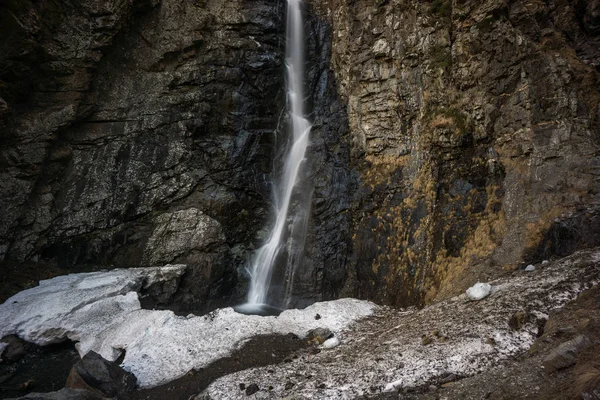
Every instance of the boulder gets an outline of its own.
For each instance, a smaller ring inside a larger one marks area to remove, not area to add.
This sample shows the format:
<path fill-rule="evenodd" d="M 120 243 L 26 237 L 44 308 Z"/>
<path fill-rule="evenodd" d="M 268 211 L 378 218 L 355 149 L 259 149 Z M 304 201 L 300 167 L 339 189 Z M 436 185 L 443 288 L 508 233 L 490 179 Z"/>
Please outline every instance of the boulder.
<path fill-rule="evenodd" d="M 4 360 L 12 362 L 16 362 L 20 360 L 25 356 L 26 352 L 26 344 L 20 339 L 15 335 L 8 335 L 1 339 L 0 344 L 4 344 L 5 346 L 0 347 L 0 360 Z M 3 352 L 2 347 L 4 347 Z"/>
<path fill-rule="evenodd" d="M 333 337 L 333 333 L 328 329 L 319 327 L 308 332 L 307 339 L 310 344 L 320 345 L 327 341 L 328 339 Z"/>
<path fill-rule="evenodd" d="M 488 296 L 491 292 L 491 285 L 487 283 L 477 283 L 469 288 L 466 292 L 467 296 L 470 300 L 477 301 L 482 299 Z"/>
<path fill-rule="evenodd" d="M 568 367 L 575 364 L 577 360 L 578 353 L 592 344 L 590 340 L 585 335 L 579 335 L 573 339 L 561 344 L 546 357 L 544 359 L 542 363 L 544 367 L 551 372 Z"/>
<path fill-rule="evenodd" d="M 66 387 L 73 389 L 81 389 L 110 397 L 114 397 L 121 398 L 135 390 L 137 379 L 133 374 L 122 369 L 117 363 L 106 360 L 96 353 L 90 350 L 73 368 L 67 380 Z"/>

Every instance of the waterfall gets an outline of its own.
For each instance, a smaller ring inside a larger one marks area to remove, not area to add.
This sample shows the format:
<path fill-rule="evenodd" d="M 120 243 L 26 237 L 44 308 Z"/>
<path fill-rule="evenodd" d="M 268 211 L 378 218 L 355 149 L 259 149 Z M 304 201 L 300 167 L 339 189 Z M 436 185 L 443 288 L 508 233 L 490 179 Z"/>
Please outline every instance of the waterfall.
<path fill-rule="evenodd" d="M 251 280 L 248 298 L 248 305 L 258 305 L 267 303 L 267 297 L 276 260 L 285 248 L 287 239 L 291 237 L 292 245 L 303 246 L 310 200 L 305 204 L 300 204 L 297 212 L 291 213 L 290 209 L 294 188 L 298 182 L 305 158 L 305 152 L 309 142 L 309 136 L 312 125 L 305 115 L 304 80 L 304 38 L 301 0 L 288 0 L 286 34 L 286 60 L 288 109 L 292 142 L 284 160 L 283 174 L 274 189 L 276 197 L 276 218 L 268 239 L 264 245 L 256 251 L 250 270 Z M 287 280 L 288 280 L 287 297 L 290 293 L 293 276 L 293 265 L 288 265 Z M 294 251 L 288 250 L 288 264 L 294 264 Z"/>

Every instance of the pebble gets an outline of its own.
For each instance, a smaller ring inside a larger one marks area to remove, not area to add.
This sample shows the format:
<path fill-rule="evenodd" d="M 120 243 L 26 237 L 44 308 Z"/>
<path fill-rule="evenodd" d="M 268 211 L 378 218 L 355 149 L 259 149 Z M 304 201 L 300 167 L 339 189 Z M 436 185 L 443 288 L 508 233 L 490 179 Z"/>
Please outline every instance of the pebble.
<path fill-rule="evenodd" d="M 530 264 L 530 265 L 527 266 L 524 270 L 524 271 L 529 272 L 535 271 L 535 266 Z"/>
<path fill-rule="evenodd" d="M 256 393 L 260 390 L 257 384 L 253 383 L 255 384 L 252 384 L 246 388 L 246 395 L 249 396 L 250 396 Z"/>

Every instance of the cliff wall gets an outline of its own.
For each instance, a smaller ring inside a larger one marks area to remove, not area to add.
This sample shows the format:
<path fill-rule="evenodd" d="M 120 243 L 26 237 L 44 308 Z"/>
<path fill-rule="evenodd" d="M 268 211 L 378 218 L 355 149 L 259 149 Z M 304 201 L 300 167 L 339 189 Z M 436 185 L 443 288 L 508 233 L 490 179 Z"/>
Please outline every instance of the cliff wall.
<path fill-rule="evenodd" d="M 599 206 L 600 72 L 599 1 L 516 1 L 498 0 L 476 1 L 332 0 L 312 1 L 317 11 L 333 25 L 332 63 L 340 94 L 346 103 L 352 149 L 352 164 L 360 176 L 360 188 L 352 212 L 354 226 L 350 276 L 345 292 L 393 304 L 419 304 L 456 293 L 478 280 L 485 280 L 528 262 L 538 262 L 555 255 L 566 255 L 580 247 L 598 244 L 600 224 Z"/>

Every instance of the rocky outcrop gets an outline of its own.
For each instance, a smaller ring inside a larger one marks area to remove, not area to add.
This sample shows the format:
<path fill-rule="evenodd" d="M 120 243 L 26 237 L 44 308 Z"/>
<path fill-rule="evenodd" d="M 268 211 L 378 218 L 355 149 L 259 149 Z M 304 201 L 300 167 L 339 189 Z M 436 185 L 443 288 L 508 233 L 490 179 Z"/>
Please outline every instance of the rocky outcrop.
<path fill-rule="evenodd" d="M 600 236 L 598 148 L 600 133 L 600 85 L 598 41 L 598 2 L 534 1 L 378 1 L 315 0 L 311 2 L 319 14 L 332 24 L 332 63 L 340 95 L 347 104 L 353 165 L 360 174 L 360 186 L 351 209 L 353 224 L 350 275 L 344 293 L 358 295 L 391 304 L 421 304 L 450 295 L 521 264 L 568 254 L 576 249 L 597 244 Z"/>
<path fill-rule="evenodd" d="M 95 393 L 99 396 L 110 398 L 127 398 L 135 389 L 136 383 L 136 379 L 134 375 L 124 370 L 116 363 L 107 361 L 95 352 L 90 351 L 78 362 L 73 367 L 65 384 L 65 388 L 86 390 L 90 392 Z"/>
<path fill-rule="evenodd" d="M 168 249 L 155 249 L 147 256 L 153 231 L 163 224 L 164 214 L 194 207 L 222 225 L 220 256 L 211 261 L 213 270 L 221 271 L 218 277 L 208 283 L 209 291 L 231 296 L 233 284 L 223 277 L 236 275 L 236 267 L 248 258 L 247 251 L 255 246 L 257 230 L 265 224 L 275 133 L 284 99 L 281 64 L 283 6 L 271 1 L 245 2 L 197 1 L 193 2 L 129 0 L 104 2 L 91 0 L 74 6 L 68 1 L 46 3 L 13 1 L 2 5 L 3 55 L 1 66 L 2 127 L 0 165 L 1 182 L 0 257 L 5 264 L 34 265 L 41 269 L 54 264 L 70 270 L 85 265 L 141 266 L 163 258 Z M 193 259 L 199 248 L 180 248 L 177 257 Z M 187 277 L 212 275 L 191 261 L 190 268 L 198 272 Z M 202 290 L 193 294 L 198 300 L 204 297 Z"/>
<path fill-rule="evenodd" d="M 142 264 L 147 265 L 163 265 L 169 263 L 178 263 L 195 266 L 188 271 L 181 285 L 161 284 L 158 296 L 153 289 L 149 292 L 159 304 L 174 304 L 178 310 L 201 310 L 213 307 L 220 304 L 219 300 L 227 294 L 228 289 L 235 286 L 238 276 L 227 267 L 232 261 L 229 248 L 220 224 L 194 207 L 183 210 L 164 213 L 154 218 L 155 227 L 147 242 L 143 255 Z M 214 288 L 226 288 L 215 292 Z"/>

